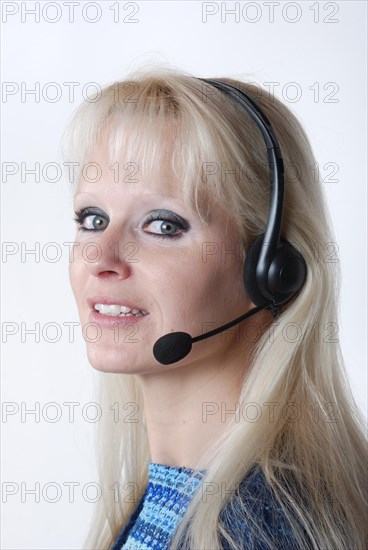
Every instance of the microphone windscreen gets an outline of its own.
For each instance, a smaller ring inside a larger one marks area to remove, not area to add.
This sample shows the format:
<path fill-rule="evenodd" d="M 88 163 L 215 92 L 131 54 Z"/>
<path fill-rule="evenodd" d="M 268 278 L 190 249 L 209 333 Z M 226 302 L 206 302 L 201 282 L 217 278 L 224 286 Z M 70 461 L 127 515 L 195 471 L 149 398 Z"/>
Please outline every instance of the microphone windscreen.
<path fill-rule="evenodd" d="M 192 346 L 192 338 L 188 333 L 182 332 L 173 332 L 160 337 L 155 343 L 153 347 L 153 354 L 156 360 L 164 365 L 174 363 L 184 358 L 191 350 Z"/>

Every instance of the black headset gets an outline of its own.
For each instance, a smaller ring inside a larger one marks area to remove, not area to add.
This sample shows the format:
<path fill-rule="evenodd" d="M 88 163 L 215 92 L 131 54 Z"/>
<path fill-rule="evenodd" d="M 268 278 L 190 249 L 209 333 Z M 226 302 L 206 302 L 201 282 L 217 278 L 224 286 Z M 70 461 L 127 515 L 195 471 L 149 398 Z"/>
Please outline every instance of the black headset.
<path fill-rule="evenodd" d="M 243 281 L 246 293 L 256 306 L 263 306 L 267 301 L 271 304 L 264 309 L 270 309 L 273 315 L 277 316 L 277 308 L 290 300 L 302 287 L 306 278 L 307 268 L 306 263 L 302 255 L 291 243 L 281 236 L 284 202 L 284 165 L 279 145 L 269 121 L 255 100 L 249 93 L 230 85 L 214 80 L 200 78 L 200 80 L 215 87 L 232 98 L 244 108 L 256 123 L 261 132 L 267 147 L 270 178 L 270 203 L 266 228 L 264 233 L 258 236 L 247 251 L 243 269 Z"/>

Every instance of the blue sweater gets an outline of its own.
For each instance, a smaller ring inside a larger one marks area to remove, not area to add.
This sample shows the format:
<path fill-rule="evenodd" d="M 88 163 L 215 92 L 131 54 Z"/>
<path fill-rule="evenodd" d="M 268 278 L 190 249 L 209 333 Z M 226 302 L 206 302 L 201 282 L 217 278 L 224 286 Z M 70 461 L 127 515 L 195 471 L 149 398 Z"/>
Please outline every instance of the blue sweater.
<path fill-rule="evenodd" d="M 111 550 L 166 550 L 184 514 L 191 499 L 201 483 L 205 470 L 193 470 L 189 468 L 172 466 L 148 462 L 148 484 L 144 493 L 127 523 L 119 534 Z M 281 549 L 293 550 L 297 548 L 290 525 L 286 520 L 281 510 L 272 500 L 263 474 L 261 470 L 253 468 L 240 485 L 242 501 L 255 511 L 257 520 L 262 529 L 273 534 L 275 542 L 272 550 Z M 270 549 L 265 544 L 254 539 L 245 519 L 238 515 L 235 509 L 228 506 L 222 516 L 222 520 L 242 549 L 263 550 Z M 225 540 L 220 536 L 223 550 L 230 548 Z M 189 485 L 184 485 L 189 479 L 191 473 L 195 476 L 191 478 Z M 309 548 L 306 541 L 305 548 Z"/>

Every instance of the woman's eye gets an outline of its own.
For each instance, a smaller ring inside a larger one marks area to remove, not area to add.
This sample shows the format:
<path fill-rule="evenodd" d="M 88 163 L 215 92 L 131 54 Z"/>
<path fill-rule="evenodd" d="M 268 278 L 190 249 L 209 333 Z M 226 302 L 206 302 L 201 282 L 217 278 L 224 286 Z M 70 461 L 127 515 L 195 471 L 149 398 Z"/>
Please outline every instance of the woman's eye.
<path fill-rule="evenodd" d="M 173 214 L 165 214 L 164 216 L 162 212 L 157 212 L 144 222 L 144 227 L 151 226 L 154 231 L 147 231 L 147 233 L 150 233 L 156 237 L 169 239 L 173 239 L 182 237 L 183 233 L 189 230 L 189 224 L 185 221 Z"/>
<path fill-rule="evenodd" d="M 152 231 L 149 231 L 149 233 L 152 233 L 159 237 L 178 237 L 182 234 L 177 234 L 178 224 L 166 219 L 161 220 L 156 220 L 146 223 L 145 226 L 147 225 L 151 226 Z M 162 233 L 156 233 L 156 231 L 160 232 Z"/>
<path fill-rule="evenodd" d="M 74 219 L 78 227 L 82 231 L 97 231 L 105 229 L 108 226 L 109 220 L 104 214 L 98 212 L 94 212 L 89 209 L 83 209 L 75 212 L 75 217 Z"/>
<path fill-rule="evenodd" d="M 159 238 L 173 239 L 180 238 L 190 227 L 188 222 L 175 214 L 164 211 L 158 211 L 150 216 L 143 224 L 144 229 L 148 226 L 151 230 L 145 232 Z M 75 212 L 75 221 L 79 230 L 85 232 L 105 230 L 110 222 L 109 218 L 104 212 L 94 208 L 85 208 Z"/>

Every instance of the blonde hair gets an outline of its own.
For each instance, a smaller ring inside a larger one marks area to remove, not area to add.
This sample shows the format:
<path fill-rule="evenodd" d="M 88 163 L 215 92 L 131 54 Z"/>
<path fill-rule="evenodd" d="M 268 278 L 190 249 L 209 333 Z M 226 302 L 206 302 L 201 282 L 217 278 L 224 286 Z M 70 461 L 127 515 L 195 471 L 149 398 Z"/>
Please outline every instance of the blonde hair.
<path fill-rule="evenodd" d="M 351 392 L 338 339 L 336 335 L 340 277 L 338 263 L 326 261 L 316 254 L 316 247 L 335 241 L 322 188 L 312 171 L 315 160 L 307 137 L 296 117 L 284 104 L 259 86 L 229 78 L 215 78 L 246 90 L 253 95 L 272 124 L 282 152 L 285 166 L 285 202 L 282 235 L 301 251 L 307 264 L 307 279 L 300 293 L 282 308 L 280 315 L 257 339 L 239 395 L 240 409 L 252 403 L 258 411 L 257 421 L 234 421 L 212 448 L 205 451 L 210 463 L 202 482 L 226 488 L 225 496 L 220 489 L 204 500 L 200 490 L 195 494 L 171 543 L 172 550 L 183 540 L 189 549 L 220 548 L 219 532 L 233 549 L 240 550 L 239 542 L 233 540 L 219 516 L 243 479 L 256 464 L 263 471 L 269 488 L 292 526 L 299 548 L 360 550 L 368 546 L 365 514 L 367 498 L 365 422 Z M 172 146 L 171 167 L 182 184 L 183 197 L 206 223 L 209 212 L 208 197 L 220 203 L 237 225 L 244 252 L 266 226 L 269 201 L 268 162 L 263 138 L 248 114 L 239 106 L 219 92 L 213 93 L 198 79 L 182 71 L 161 66 L 131 73 L 125 80 L 105 86 L 99 95 L 78 107 L 67 127 L 63 142 L 64 157 L 82 164 L 104 131 L 108 130 L 108 144 L 112 162 L 124 149 L 124 157 L 138 162 L 140 170 L 150 173 L 167 162 L 160 144 L 169 122 L 176 131 Z M 97 505 L 85 544 L 86 549 L 109 549 L 136 506 L 148 482 L 147 463 L 150 457 L 141 391 L 136 375 L 99 373 L 99 402 L 104 410 L 114 403 L 137 406 L 139 421 L 113 422 L 105 414 L 99 423 L 97 446 L 102 497 Z M 261 532 L 246 506 L 242 508 L 243 518 L 247 517 L 254 536 L 269 548 L 275 548 L 271 533 Z M 135 498 L 113 498 L 112 485 L 118 482 L 121 489 L 135 488 Z M 210 177 L 203 177 L 209 162 L 220 168 Z M 229 168 L 224 179 L 221 167 Z"/>

